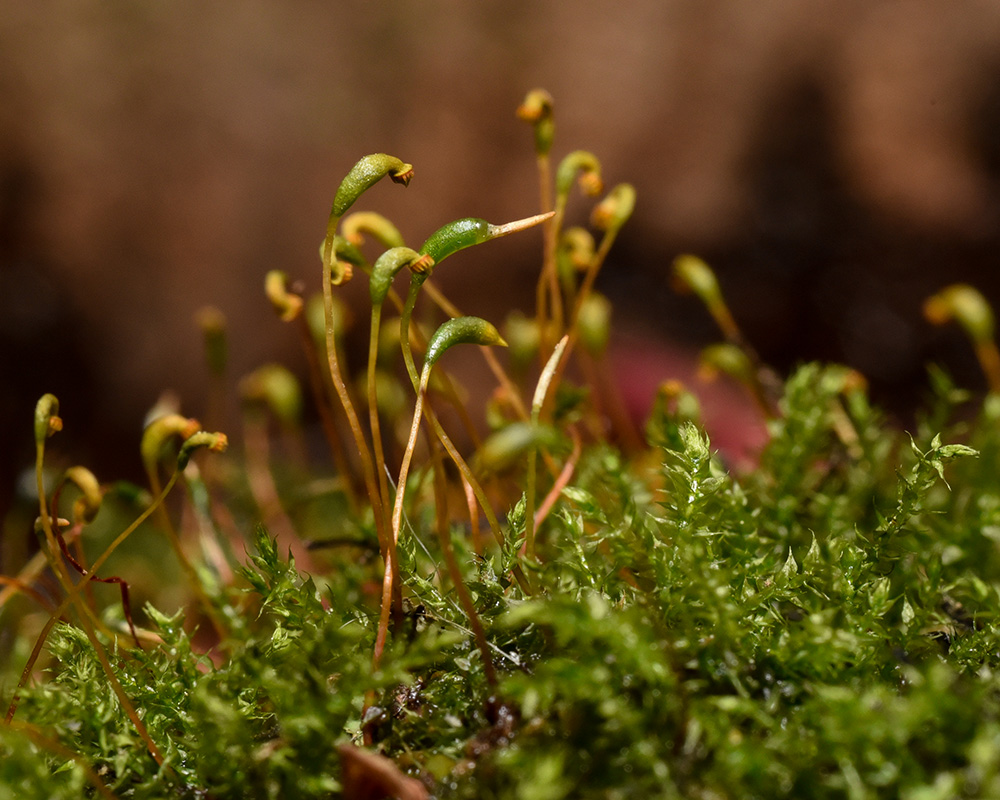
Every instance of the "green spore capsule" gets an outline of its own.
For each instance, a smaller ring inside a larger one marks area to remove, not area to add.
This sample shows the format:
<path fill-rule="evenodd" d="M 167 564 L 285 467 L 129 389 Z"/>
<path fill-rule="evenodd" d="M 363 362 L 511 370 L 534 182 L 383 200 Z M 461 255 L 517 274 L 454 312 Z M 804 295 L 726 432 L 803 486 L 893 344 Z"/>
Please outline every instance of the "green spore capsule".
<path fill-rule="evenodd" d="M 59 410 L 59 402 L 55 395 L 46 392 L 39 400 L 36 405 L 34 424 L 34 435 L 36 444 L 43 444 L 45 439 L 62 429 L 62 419 L 58 416 Z"/>
<path fill-rule="evenodd" d="M 80 495 L 74 502 L 72 515 L 74 523 L 83 524 L 88 524 L 94 520 L 101 506 L 103 494 L 96 476 L 87 468 L 80 466 L 75 466 L 67 469 L 63 475 L 60 483 L 71 483 L 79 489 Z"/>
<path fill-rule="evenodd" d="M 581 190 L 587 196 L 596 197 L 603 189 L 603 183 L 601 177 L 601 166 L 599 160 L 589 151 L 577 150 L 567 155 L 560 163 L 557 169 L 555 182 L 557 196 L 566 197 L 570 192 L 575 177 L 579 174 L 579 182 Z"/>
<path fill-rule="evenodd" d="M 364 266 L 366 261 L 364 256 L 356 245 L 341 236 L 334 237 L 334 249 L 337 258 L 354 266 Z"/>
<path fill-rule="evenodd" d="M 629 218 L 634 210 L 635 202 L 635 189 L 631 184 L 623 183 L 615 186 L 608 194 L 594 209 L 591 220 L 593 225 L 599 229 L 611 232 L 619 230 Z"/>
<path fill-rule="evenodd" d="M 341 229 L 345 238 L 354 245 L 361 246 L 364 242 L 366 233 L 372 236 L 382 245 L 387 248 L 400 247 L 405 245 L 402 235 L 393 223 L 382 215 L 375 212 L 363 211 L 353 213 L 342 220 Z"/>
<path fill-rule="evenodd" d="M 981 292 L 968 284 L 954 284 L 943 289 L 925 301 L 923 309 L 926 318 L 934 324 L 940 325 L 954 319 L 965 329 L 970 338 L 977 342 L 992 340 L 994 335 L 994 317 L 992 309 Z"/>
<path fill-rule="evenodd" d="M 407 186 L 413 175 L 413 167 L 397 158 L 383 153 L 376 153 L 364 157 L 358 161 L 341 183 L 335 195 L 331 215 L 338 218 L 342 216 L 365 191 L 387 175 L 394 182 Z"/>
<path fill-rule="evenodd" d="M 157 462 L 162 454 L 167 442 L 174 437 L 186 439 L 198 431 L 200 424 L 196 419 L 188 418 L 176 413 L 169 413 L 158 417 L 149 423 L 144 430 L 140 446 L 141 457 L 147 472 L 155 470 Z"/>
<path fill-rule="evenodd" d="M 290 321 L 295 319 L 301 311 L 303 306 L 303 298 L 289 290 L 287 274 L 280 270 L 270 270 L 265 277 L 265 293 L 275 311 L 282 321 Z"/>
<path fill-rule="evenodd" d="M 550 218 L 553 214 L 550 212 L 499 225 L 495 225 L 478 218 L 463 218 L 447 224 L 431 234 L 421 247 L 420 253 L 431 256 L 436 264 L 459 250 L 512 233 L 532 227 Z"/>
<path fill-rule="evenodd" d="M 587 352 L 593 356 L 598 357 L 606 350 L 610 337 L 612 304 L 604 295 L 594 292 L 585 298 L 581 307 L 577 323 L 581 344 Z"/>
<path fill-rule="evenodd" d="M 438 263 L 459 250 L 487 241 L 489 237 L 490 224 L 485 220 L 477 218 L 463 218 L 450 223 L 440 228 L 429 236 L 421 247 L 420 252 L 429 255 Z"/>
<path fill-rule="evenodd" d="M 393 280 L 401 270 L 413 264 L 425 256 L 407 247 L 394 247 L 383 253 L 376 261 L 373 267 L 370 282 L 370 292 L 372 304 L 378 306 L 383 305 Z"/>
<path fill-rule="evenodd" d="M 184 470 L 195 450 L 205 447 L 214 452 L 223 453 L 228 447 L 228 439 L 225 433 L 198 431 L 183 442 L 177 458 L 177 468 L 179 472 Z"/>
<path fill-rule="evenodd" d="M 749 358 L 743 350 L 737 346 L 729 343 L 717 343 L 704 348 L 700 354 L 698 374 L 703 380 L 710 381 L 715 380 L 720 372 L 745 383 L 752 383 L 754 376 L 754 368 Z"/>
<path fill-rule="evenodd" d="M 545 89 L 534 89 L 527 94 L 524 101 L 516 111 L 517 117 L 532 124 L 534 129 L 536 154 L 540 156 L 547 155 L 551 149 L 554 137 L 553 98 Z"/>
<path fill-rule="evenodd" d="M 570 227 L 561 233 L 557 255 L 559 263 L 560 274 L 570 275 L 575 271 L 585 271 L 594 258 L 595 244 L 593 235 L 583 227 Z"/>
<path fill-rule="evenodd" d="M 331 266 L 331 283 L 336 286 L 349 280 L 352 275 L 352 266 L 364 266 L 367 262 L 358 247 L 341 236 L 334 236 L 333 241 L 333 262 Z M 319 254 L 322 262 L 325 257 L 327 243 L 325 239 L 319 246 Z"/>
<path fill-rule="evenodd" d="M 703 260 L 694 255 L 684 254 L 676 258 L 673 265 L 674 269 L 675 287 L 679 290 L 693 292 L 707 304 L 711 305 L 720 302 L 721 294 L 717 280 L 713 271 Z"/>
<path fill-rule="evenodd" d="M 463 316 L 446 321 L 435 331 L 428 344 L 424 367 L 425 372 L 434 364 L 447 349 L 458 344 L 497 345 L 507 347 L 506 343 L 495 326 L 482 318 L 471 316 Z"/>

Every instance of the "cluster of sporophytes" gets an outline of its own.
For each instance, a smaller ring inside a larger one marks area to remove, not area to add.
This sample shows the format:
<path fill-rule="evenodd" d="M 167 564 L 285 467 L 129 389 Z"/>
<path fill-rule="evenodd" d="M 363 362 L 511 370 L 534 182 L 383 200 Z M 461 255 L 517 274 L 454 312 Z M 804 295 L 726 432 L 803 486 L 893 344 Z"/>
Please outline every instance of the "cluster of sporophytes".
<path fill-rule="evenodd" d="M 1000 797 L 1000 376 L 991 309 L 973 288 L 952 286 L 927 301 L 928 319 L 960 321 L 971 337 L 991 388 L 980 401 L 933 369 L 928 409 L 910 435 L 891 428 L 869 403 L 863 377 L 845 366 L 806 364 L 782 382 L 761 363 L 739 330 L 709 266 L 689 255 L 674 262 L 674 278 L 705 301 L 725 340 L 705 350 L 704 365 L 743 383 L 769 432 L 754 469 L 734 472 L 711 449 L 694 392 L 666 376 L 643 432 L 633 430 L 604 376 L 611 307 L 593 288 L 609 249 L 633 207 L 634 191 L 622 183 L 597 202 L 589 229 L 565 225 L 580 198 L 604 192 L 597 158 L 573 151 L 550 173 L 552 98 L 532 91 L 518 113 L 534 126 L 543 213 L 505 226 L 470 218 L 449 223 L 411 250 L 387 218 L 350 209 L 382 177 L 408 184 L 413 167 L 385 154 L 363 157 L 339 186 L 322 248 L 322 299 L 306 302 L 280 272 L 267 275 L 266 291 L 281 319 L 299 326 L 310 367 L 310 387 L 335 470 L 315 465 L 302 428 L 303 391 L 288 369 L 268 364 L 241 381 L 243 455 L 221 454 L 227 438 L 170 409 L 153 416 L 140 445 L 149 487 L 102 483 L 83 466 L 50 475 L 44 451 L 61 424 L 57 398 L 44 395 L 35 417 L 38 554 L 0 584 L 5 716 L 0 732 L 0 798 L 165 797 L 229 798 L 418 797 L 933 798 Z M 538 224 L 544 243 L 535 315 L 513 314 L 501 327 L 461 313 L 431 281 L 435 268 L 460 250 Z M 353 275 L 367 277 L 372 302 L 367 368 L 351 372 L 340 349 L 346 317 L 335 288 Z M 459 383 L 444 370 L 459 343 L 468 358 L 485 358 L 497 385 L 484 410 L 490 433 L 482 438 Z M 211 311 L 202 315 L 214 393 L 225 383 L 225 320 Z"/>

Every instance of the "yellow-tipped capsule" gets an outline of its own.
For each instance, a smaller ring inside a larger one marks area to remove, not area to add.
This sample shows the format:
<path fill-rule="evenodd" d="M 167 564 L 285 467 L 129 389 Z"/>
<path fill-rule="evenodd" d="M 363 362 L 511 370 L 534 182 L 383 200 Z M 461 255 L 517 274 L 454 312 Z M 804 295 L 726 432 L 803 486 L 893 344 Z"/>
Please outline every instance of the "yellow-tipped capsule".
<path fill-rule="evenodd" d="M 333 236 L 332 255 L 333 260 L 330 271 L 330 282 L 334 285 L 340 285 L 349 281 L 353 276 L 354 266 L 365 266 L 365 260 L 359 249 L 341 236 Z M 320 245 L 319 250 L 320 260 L 325 262 L 328 244 L 328 240 L 324 240 Z"/>
<path fill-rule="evenodd" d="M 199 422 L 192 418 L 187 418 L 175 413 L 169 413 L 156 418 L 146 426 L 142 438 L 140 448 L 142 460 L 147 472 L 155 472 L 157 463 L 162 454 L 167 442 L 175 436 L 185 440 L 195 433 L 200 426 Z"/>
<path fill-rule="evenodd" d="M 635 207 L 635 189 L 631 184 L 623 183 L 615 186 L 601 202 L 594 208 L 591 219 L 592 224 L 598 229 L 610 232 L 617 232 L 630 217 Z"/>
<path fill-rule="evenodd" d="M 555 182 L 557 196 L 566 197 L 569 193 L 575 177 L 579 174 L 579 183 L 581 190 L 586 196 L 595 197 L 603 190 L 603 182 L 601 178 L 601 166 L 599 161 L 590 151 L 577 150 L 566 156 L 560 163 L 557 169 Z"/>
<path fill-rule="evenodd" d="M 359 247 L 365 242 L 365 234 L 371 235 L 385 248 L 403 247 L 405 243 L 401 234 L 396 226 L 384 216 L 376 212 L 355 212 L 347 216 L 342 220 L 340 228 L 344 238 L 354 246 Z"/>
<path fill-rule="evenodd" d="M 559 247 L 557 253 L 561 274 L 567 274 L 574 271 L 582 271 L 587 269 L 593 260 L 595 249 L 595 244 L 593 235 L 583 227 L 574 226 L 565 230 L 560 237 Z"/>
<path fill-rule="evenodd" d="M 540 156 L 548 155 L 553 143 L 555 130 L 554 117 L 554 102 L 552 96 L 544 89 L 537 88 L 529 91 L 521 105 L 516 109 L 517 118 L 533 124 L 536 154 Z"/>
<path fill-rule="evenodd" d="M 342 217 L 360 195 L 388 174 L 393 182 L 406 186 L 413 177 L 413 166 L 385 153 L 376 153 L 364 157 L 357 162 L 341 183 L 336 193 L 332 209 L 332 216 Z"/>
<path fill-rule="evenodd" d="M 923 309 L 925 317 L 934 324 L 941 325 L 953 319 L 959 323 L 975 342 L 989 341 L 993 339 L 995 324 L 992 308 L 981 293 L 972 286 L 965 284 L 953 284 L 925 300 Z"/>
<path fill-rule="evenodd" d="M 416 262 L 421 262 L 420 270 L 427 272 L 433 264 L 433 260 L 428 256 L 424 256 L 407 247 L 395 247 L 386 251 L 378 258 L 373 267 L 370 279 L 370 295 L 373 306 L 381 306 L 384 302 L 393 280 L 402 269 L 410 267 Z M 427 261 L 431 262 L 425 269 L 425 265 Z"/>
<path fill-rule="evenodd" d="M 73 503 L 73 522 L 77 524 L 89 524 L 96 516 L 102 503 L 103 493 L 96 477 L 89 469 L 81 466 L 75 466 L 66 470 L 61 479 L 60 483 L 72 483 L 79 489 L 80 495 Z"/>
<path fill-rule="evenodd" d="M 36 444 L 42 445 L 46 439 L 62 429 L 62 421 L 59 415 L 59 402 L 56 396 L 50 393 L 46 393 L 39 400 L 36 405 L 34 421 L 34 435 Z"/>
<path fill-rule="evenodd" d="M 677 257 L 673 262 L 675 283 L 675 289 L 692 292 L 708 305 L 714 305 L 721 301 L 721 293 L 715 274 L 705 261 L 694 255 L 685 254 Z"/>
<path fill-rule="evenodd" d="M 983 295 L 977 289 L 965 284 L 955 284 L 942 290 L 925 301 L 924 313 L 928 320 L 935 324 L 942 324 L 952 319 L 956 320 L 963 327 L 973 343 L 977 357 L 993 394 L 1000 394 L 1000 353 L 994 340 L 995 323 L 992 308 Z"/>
<path fill-rule="evenodd" d="M 275 311 L 279 316 L 281 320 L 287 322 L 295 319 L 301 312 L 303 305 L 303 298 L 289 290 L 287 276 L 282 270 L 270 270 L 265 277 L 265 293 Z"/>
<path fill-rule="evenodd" d="M 177 459 L 177 470 L 183 472 L 195 450 L 205 447 L 214 452 L 223 453 L 228 447 L 228 438 L 224 433 L 199 431 L 186 439 L 180 449 Z"/>

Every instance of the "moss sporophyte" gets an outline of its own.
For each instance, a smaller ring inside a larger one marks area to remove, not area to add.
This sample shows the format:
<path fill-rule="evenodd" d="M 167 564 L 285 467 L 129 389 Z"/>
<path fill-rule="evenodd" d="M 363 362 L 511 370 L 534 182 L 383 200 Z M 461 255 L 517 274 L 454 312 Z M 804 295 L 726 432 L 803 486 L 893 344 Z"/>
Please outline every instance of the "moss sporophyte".
<path fill-rule="evenodd" d="M 285 364 L 264 363 L 239 380 L 239 421 L 230 420 L 226 319 L 212 306 L 198 313 L 206 349 L 209 430 L 166 400 L 150 417 L 138 449 L 148 486 L 103 480 L 82 465 L 54 471 L 49 451 L 74 412 L 46 393 L 35 409 L 34 524 L 3 533 L 8 543 L 32 534 L 38 551 L 7 562 L 0 583 L 0 667 L 8 710 L 0 734 L 0 798 L 337 797 L 994 798 L 1000 796 L 1000 373 L 991 305 L 969 285 L 943 287 L 923 308 L 930 322 L 962 325 L 982 365 L 987 392 L 958 388 L 939 366 L 930 369 L 931 400 L 911 431 L 898 431 L 869 402 L 865 377 L 844 365 L 805 364 L 781 379 L 753 350 L 711 267 L 695 255 L 679 255 L 671 270 L 677 287 L 695 294 L 719 327 L 721 341 L 704 343 L 701 375 L 742 385 L 767 435 L 750 468 L 733 468 L 712 447 L 695 387 L 664 374 L 641 435 L 618 399 L 608 363 L 615 339 L 613 304 L 596 288 L 638 199 L 628 182 L 605 192 L 599 161 L 589 150 L 573 150 L 550 169 L 555 129 L 552 96 L 533 89 L 516 114 L 532 127 L 539 180 L 510 224 L 463 217 L 408 245 L 394 221 L 358 206 L 381 179 L 410 184 L 414 167 L 387 153 L 362 158 L 337 187 L 313 280 L 272 270 L 263 286 L 279 322 L 295 326 L 305 358 L 308 391 Z M 453 255 L 475 270 L 479 245 L 509 233 L 539 238 L 536 307 L 488 321 L 492 302 L 461 311 L 433 279 Z M 482 357 L 495 386 L 473 393 L 458 380 L 454 365 Z M 352 322 L 369 318 L 367 363 L 349 362 Z M 352 280 L 369 281 L 363 314 L 338 287 Z M 575 185 L 594 211 L 575 220 Z"/>

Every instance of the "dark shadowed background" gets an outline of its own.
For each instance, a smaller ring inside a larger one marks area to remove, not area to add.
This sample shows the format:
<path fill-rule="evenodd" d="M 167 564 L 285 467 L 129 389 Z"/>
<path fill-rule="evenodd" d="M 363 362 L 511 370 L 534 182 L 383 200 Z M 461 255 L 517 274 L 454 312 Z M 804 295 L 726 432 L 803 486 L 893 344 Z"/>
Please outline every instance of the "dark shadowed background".
<path fill-rule="evenodd" d="M 641 340 L 652 354 L 625 378 L 655 386 L 672 352 L 709 344 L 716 334 L 697 302 L 671 293 L 668 266 L 678 252 L 695 251 L 713 263 L 746 332 L 767 360 L 782 368 L 812 358 L 844 360 L 869 375 L 875 397 L 905 419 L 924 383 L 924 364 L 938 358 L 976 389 L 983 384 L 958 331 L 930 329 L 919 314 L 922 298 L 948 282 L 971 281 L 999 301 L 1000 7 L 996 2 L 732 0 L 376 2 L 150 0 L 0 0 L 0 478 L 4 493 L 31 458 L 31 413 L 40 393 L 58 394 L 67 428 L 58 447 L 107 478 L 138 471 L 137 445 L 144 414 L 164 388 L 176 389 L 188 414 L 203 409 L 205 372 L 193 313 L 211 302 L 229 317 L 233 376 L 276 357 L 300 364 L 292 335 L 274 318 L 262 295 L 263 274 L 278 267 L 318 288 L 318 247 L 337 182 L 362 154 L 385 150 L 415 164 L 416 176 L 408 189 L 378 185 L 363 204 L 392 216 L 412 243 L 451 218 L 479 215 L 497 223 L 536 212 L 537 196 L 530 130 L 512 114 L 528 88 L 544 86 L 557 101 L 556 157 L 582 147 L 600 156 L 608 184 L 629 180 L 638 191 L 638 207 L 598 284 L 615 302 L 623 349 Z M 465 311 L 498 319 L 512 303 L 529 309 L 540 244 L 532 234 L 496 242 L 449 264 L 440 276 Z M 364 320 L 363 285 L 350 290 Z"/>

